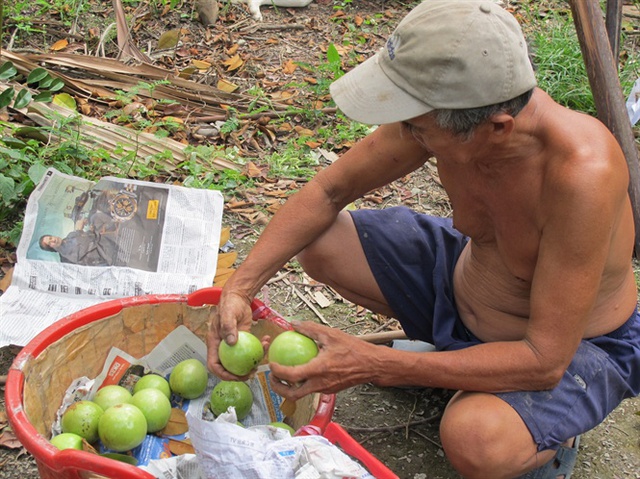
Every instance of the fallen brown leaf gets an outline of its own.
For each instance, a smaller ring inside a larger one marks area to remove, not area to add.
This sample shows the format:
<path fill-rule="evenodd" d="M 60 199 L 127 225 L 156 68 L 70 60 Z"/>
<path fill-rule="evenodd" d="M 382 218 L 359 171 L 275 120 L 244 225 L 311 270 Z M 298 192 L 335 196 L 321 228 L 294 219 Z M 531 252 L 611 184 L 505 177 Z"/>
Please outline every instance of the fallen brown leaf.
<path fill-rule="evenodd" d="M 234 251 L 226 253 L 218 253 L 217 266 L 218 270 L 231 267 L 237 259 L 238 253 Z"/>
<path fill-rule="evenodd" d="M 181 409 L 176 408 L 172 408 L 170 418 L 168 424 L 158 434 L 162 436 L 173 436 L 186 433 L 188 430 L 188 425 L 185 412 Z"/>
<path fill-rule="evenodd" d="M 195 450 L 189 439 L 181 440 L 169 439 L 169 449 L 174 455 L 193 454 L 195 453 Z"/>
<path fill-rule="evenodd" d="M 2 446 L 11 449 L 17 449 L 22 448 L 22 444 L 19 442 L 12 429 L 6 427 L 0 434 L 0 446 Z"/>
<path fill-rule="evenodd" d="M 49 48 L 53 51 L 59 51 L 64 49 L 68 46 L 68 42 L 66 39 L 62 39 L 57 41 Z"/>

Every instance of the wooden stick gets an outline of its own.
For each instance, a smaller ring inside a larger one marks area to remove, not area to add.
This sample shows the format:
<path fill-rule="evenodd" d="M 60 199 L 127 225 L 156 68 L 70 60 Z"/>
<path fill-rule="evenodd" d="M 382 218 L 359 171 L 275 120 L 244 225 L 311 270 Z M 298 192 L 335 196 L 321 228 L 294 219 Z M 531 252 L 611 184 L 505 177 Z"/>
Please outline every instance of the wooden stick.
<path fill-rule="evenodd" d="M 605 23 L 611 49 L 615 64 L 618 69 L 618 63 L 620 47 L 620 38 L 622 19 L 622 0 L 607 0 L 606 11 L 606 19 Z"/>
<path fill-rule="evenodd" d="M 398 339 L 407 339 L 406 333 L 402 330 L 398 330 L 394 331 L 388 331 L 372 333 L 354 336 L 357 338 L 373 344 L 382 344 Z"/>
<path fill-rule="evenodd" d="M 606 125 L 616 138 L 625 156 L 628 166 L 630 178 L 629 193 L 633 209 L 635 229 L 635 251 L 636 257 L 640 257 L 640 170 L 638 153 L 631 124 L 629 120 L 615 62 L 607 36 L 602 12 L 598 0 L 569 0 L 580 45 L 599 118 Z"/>

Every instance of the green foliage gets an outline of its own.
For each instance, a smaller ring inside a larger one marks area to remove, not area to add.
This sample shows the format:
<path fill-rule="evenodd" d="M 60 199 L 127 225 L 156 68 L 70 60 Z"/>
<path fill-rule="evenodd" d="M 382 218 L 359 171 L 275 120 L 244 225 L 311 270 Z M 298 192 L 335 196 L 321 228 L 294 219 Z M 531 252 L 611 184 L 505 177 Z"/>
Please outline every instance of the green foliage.
<path fill-rule="evenodd" d="M 12 62 L 8 61 L 0 65 L 0 81 L 12 81 L 17 84 L 21 79 L 31 88 L 39 91 L 34 97 L 28 88 L 19 88 L 16 94 L 16 89 L 12 86 L 10 86 L 0 93 L 0 109 L 9 106 L 13 103 L 13 108 L 20 109 L 27 107 L 32 101 L 49 102 L 53 100 L 53 93 L 61 90 L 64 86 L 64 82 L 58 78 L 53 77 L 48 71 L 43 68 L 37 68 L 30 72 L 26 79 L 21 77 Z"/>
<path fill-rule="evenodd" d="M 187 175 L 183 181 L 183 185 L 189 187 L 220 190 L 227 193 L 231 193 L 240 186 L 253 186 L 253 181 L 245 175 L 240 172 L 230 169 L 217 169 L 213 162 L 214 159 L 221 158 L 229 160 L 235 163 L 240 163 L 240 156 L 238 152 L 235 148 L 224 148 L 200 145 L 196 147 L 189 147 L 184 151 L 189 155 L 189 159 L 177 166 Z"/>
<path fill-rule="evenodd" d="M 318 160 L 312 153 L 310 147 L 304 143 L 311 139 L 307 137 L 301 137 L 296 140 L 288 142 L 281 151 L 275 152 L 265 158 L 266 163 L 269 167 L 269 174 L 277 178 L 302 178 L 307 179 L 315 174 L 318 164 Z"/>
<path fill-rule="evenodd" d="M 540 12 L 535 2 L 530 2 L 525 10 L 525 16 L 530 26 L 527 36 L 532 42 L 530 48 L 536 70 L 538 85 L 559 103 L 572 109 L 596 116 L 596 109 L 579 42 L 571 14 L 566 10 L 558 9 Z M 623 91 L 628 92 L 640 72 L 640 61 L 636 52 L 621 63 L 619 75 Z"/>

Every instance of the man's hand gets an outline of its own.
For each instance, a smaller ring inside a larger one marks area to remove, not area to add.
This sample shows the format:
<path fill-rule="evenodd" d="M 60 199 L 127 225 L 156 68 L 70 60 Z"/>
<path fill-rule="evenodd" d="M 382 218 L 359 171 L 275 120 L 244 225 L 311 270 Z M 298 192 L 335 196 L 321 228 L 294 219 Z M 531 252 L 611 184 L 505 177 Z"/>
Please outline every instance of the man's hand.
<path fill-rule="evenodd" d="M 251 326 L 252 320 L 251 299 L 231 291 L 227 293 L 223 289 L 219 305 L 213 312 L 209 321 L 209 328 L 207 337 L 208 359 L 208 367 L 211 372 L 221 379 L 226 380 L 246 380 L 248 376 L 240 378 L 228 372 L 221 364 L 218 355 L 218 349 L 221 341 L 226 341 L 229 345 L 233 345 L 237 342 L 238 330 L 244 330 L 249 331 Z M 263 343 L 264 347 L 269 338 L 264 338 Z"/>
<path fill-rule="evenodd" d="M 365 342 L 339 330 L 311 322 L 294 322 L 292 324 L 295 330 L 315 340 L 319 348 L 319 354 L 307 364 L 293 367 L 283 366 L 276 363 L 270 362 L 271 371 L 270 380 L 273 391 L 291 400 L 296 400 L 311 393 L 320 392 L 329 394 L 338 392 L 354 385 L 369 382 L 375 379 L 372 374 L 376 367 L 376 346 Z"/>

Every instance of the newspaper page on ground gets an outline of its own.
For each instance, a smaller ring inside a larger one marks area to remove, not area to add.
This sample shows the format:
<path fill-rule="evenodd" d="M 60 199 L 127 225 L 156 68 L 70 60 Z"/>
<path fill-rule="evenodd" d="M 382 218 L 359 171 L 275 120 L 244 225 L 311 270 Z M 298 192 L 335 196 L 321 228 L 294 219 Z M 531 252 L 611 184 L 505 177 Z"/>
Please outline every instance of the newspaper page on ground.
<path fill-rule="evenodd" d="M 23 232 L 17 251 L 17 260 L 11 285 L 0 298 L 0 347 L 12 344 L 22 346 L 55 321 L 89 306 L 111 299 L 149 294 L 186 294 L 213 284 L 219 246 L 222 219 L 223 201 L 221 192 L 108 177 L 92 182 L 49 169 L 30 197 L 26 208 Z"/>

